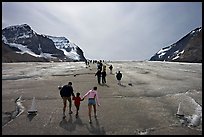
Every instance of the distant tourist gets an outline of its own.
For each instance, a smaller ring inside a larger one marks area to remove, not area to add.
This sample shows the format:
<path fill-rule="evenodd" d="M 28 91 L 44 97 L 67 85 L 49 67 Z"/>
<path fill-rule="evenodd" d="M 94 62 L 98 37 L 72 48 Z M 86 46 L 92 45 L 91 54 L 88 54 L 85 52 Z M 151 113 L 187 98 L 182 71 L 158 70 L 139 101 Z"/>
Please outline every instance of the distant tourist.
<path fill-rule="evenodd" d="M 91 115 L 92 107 L 93 105 L 94 113 L 94 117 L 97 118 L 96 111 L 96 102 L 98 106 L 100 106 L 99 99 L 97 91 L 97 87 L 92 87 L 94 88 L 90 90 L 86 93 L 85 94 L 83 97 L 83 99 L 87 97 L 88 95 L 88 109 L 89 121 L 90 125 L 92 122 Z"/>
<path fill-rule="evenodd" d="M 80 102 L 84 100 L 85 99 L 81 99 L 80 94 L 81 93 L 77 92 L 75 97 L 73 97 L 74 102 L 76 109 L 76 119 L 78 116 L 78 114 L 80 106 Z"/>
<path fill-rule="evenodd" d="M 112 73 L 113 66 L 111 65 L 109 66 L 110 72 L 111 75 Z"/>
<path fill-rule="evenodd" d="M 101 59 L 99 62 L 98 60 L 97 67 L 97 68 L 101 70 L 102 72 L 102 67 L 103 65 Z"/>
<path fill-rule="evenodd" d="M 72 105 L 72 101 L 71 96 L 75 97 L 74 93 L 73 92 L 72 82 L 68 82 L 68 85 L 65 85 L 61 88 L 60 93 L 61 96 L 63 100 L 63 106 L 64 104 L 63 109 L 63 118 L 65 118 L 66 117 L 65 112 L 67 104 L 67 99 L 69 102 L 69 114 L 72 114 L 73 113 L 71 109 Z"/>
<path fill-rule="evenodd" d="M 97 76 L 97 81 L 99 85 L 101 82 L 101 69 L 97 69 L 99 70 L 95 73 L 95 76 Z"/>
<path fill-rule="evenodd" d="M 105 84 L 106 82 L 106 71 L 104 69 L 101 74 L 102 74 L 102 84 Z"/>
<path fill-rule="evenodd" d="M 103 65 L 103 71 L 106 71 L 106 65 Z"/>
<path fill-rule="evenodd" d="M 116 77 L 118 81 L 118 84 L 121 85 L 122 74 L 119 70 L 116 74 Z"/>

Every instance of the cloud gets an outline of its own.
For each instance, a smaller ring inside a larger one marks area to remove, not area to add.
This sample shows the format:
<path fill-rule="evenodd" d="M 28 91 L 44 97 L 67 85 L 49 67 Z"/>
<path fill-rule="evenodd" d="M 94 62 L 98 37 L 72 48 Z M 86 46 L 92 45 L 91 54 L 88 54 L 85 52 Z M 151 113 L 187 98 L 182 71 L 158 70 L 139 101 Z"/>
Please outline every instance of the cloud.
<path fill-rule="evenodd" d="M 93 59 L 122 60 L 141 60 L 148 59 L 161 48 L 174 43 L 193 29 L 202 26 L 202 2 L 144 2 L 65 2 L 10 2 L 12 3 L 3 2 L 2 9 L 2 27 L 18 24 L 27 23 L 38 33 L 56 36 L 64 36 L 77 45 L 83 50 L 86 57 Z"/>

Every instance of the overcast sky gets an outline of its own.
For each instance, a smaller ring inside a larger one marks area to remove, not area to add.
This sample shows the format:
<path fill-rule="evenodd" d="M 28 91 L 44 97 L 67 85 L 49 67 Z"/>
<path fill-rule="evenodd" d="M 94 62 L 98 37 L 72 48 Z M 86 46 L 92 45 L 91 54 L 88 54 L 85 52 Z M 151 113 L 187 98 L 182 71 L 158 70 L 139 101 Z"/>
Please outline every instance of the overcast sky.
<path fill-rule="evenodd" d="M 33 30 L 39 34 L 44 34 L 54 36 L 63 36 L 80 47 L 84 52 L 85 57 L 89 59 L 121 60 L 147 60 L 162 48 L 170 45 L 176 42 L 192 30 L 202 26 L 202 2 L 122 2 L 48 2 L 2 2 L 2 29 L 9 26 L 14 25 L 26 24 L 30 25 Z"/>

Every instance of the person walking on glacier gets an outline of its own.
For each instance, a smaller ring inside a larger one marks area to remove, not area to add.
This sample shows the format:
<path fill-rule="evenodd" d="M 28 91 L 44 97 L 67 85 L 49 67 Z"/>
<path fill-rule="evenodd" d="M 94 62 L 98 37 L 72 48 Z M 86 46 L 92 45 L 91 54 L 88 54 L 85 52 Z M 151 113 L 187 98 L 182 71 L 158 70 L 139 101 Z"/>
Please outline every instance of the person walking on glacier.
<path fill-rule="evenodd" d="M 74 102 L 76 109 L 76 115 L 75 115 L 77 119 L 78 115 L 81 102 L 80 104 L 80 102 L 84 100 L 84 98 L 83 100 L 80 96 L 80 93 L 78 91 L 76 94 L 76 97 L 73 97 Z"/>
<path fill-rule="evenodd" d="M 74 93 L 73 92 L 72 82 L 68 82 L 68 84 L 63 86 L 60 90 L 60 96 L 62 97 L 63 101 L 63 118 L 65 118 L 66 117 L 65 112 L 67 104 L 67 99 L 69 103 L 69 114 L 72 114 L 73 113 L 71 109 L 72 105 L 72 100 L 71 96 L 75 97 Z"/>
<path fill-rule="evenodd" d="M 97 69 L 99 70 L 95 73 L 95 76 L 97 76 L 97 80 L 98 84 L 101 84 L 101 69 Z"/>
<path fill-rule="evenodd" d="M 102 84 L 106 84 L 106 77 L 107 73 L 106 75 L 106 70 L 104 69 L 101 74 L 102 74 Z"/>
<path fill-rule="evenodd" d="M 111 75 L 112 73 L 113 66 L 111 65 L 109 66 L 110 72 Z"/>
<path fill-rule="evenodd" d="M 88 108 L 89 122 L 91 125 L 92 121 L 91 116 L 92 106 L 94 110 L 94 117 L 97 118 L 96 111 L 96 103 L 99 107 L 100 106 L 98 94 L 97 89 L 97 87 L 92 87 L 94 88 L 85 93 L 82 99 L 86 98 L 88 95 Z"/>
<path fill-rule="evenodd" d="M 122 74 L 119 70 L 116 74 L 116 78 L 118 81 L 118 85 L 121 85 Z"/>

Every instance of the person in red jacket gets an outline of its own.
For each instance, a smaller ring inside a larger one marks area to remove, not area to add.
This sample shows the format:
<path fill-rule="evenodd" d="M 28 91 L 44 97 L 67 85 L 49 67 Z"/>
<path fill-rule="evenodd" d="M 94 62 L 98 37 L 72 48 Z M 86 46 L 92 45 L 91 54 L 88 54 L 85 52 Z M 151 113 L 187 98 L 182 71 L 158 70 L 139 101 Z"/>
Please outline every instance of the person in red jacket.
<path fill-rule="evenodd" d="M 73 97 L 74 102 L 76 109 L 76 119 L 78 116 L 79 109 L 80 105 L 80 101 L 81 101 L 85 100 L 82 98 L 81 100 L 80 94 L 81 93 L 77 92 L 75 97 Z"/>

